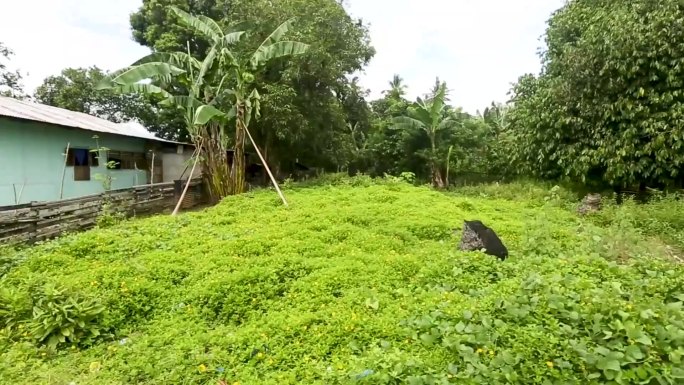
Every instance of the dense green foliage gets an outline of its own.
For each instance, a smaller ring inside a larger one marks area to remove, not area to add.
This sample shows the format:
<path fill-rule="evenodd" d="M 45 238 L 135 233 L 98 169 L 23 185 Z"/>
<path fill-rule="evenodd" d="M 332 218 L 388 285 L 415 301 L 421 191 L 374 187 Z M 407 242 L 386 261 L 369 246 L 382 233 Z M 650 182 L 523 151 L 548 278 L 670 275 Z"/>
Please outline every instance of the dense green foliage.
<path fill-rule="evenodd" d="M 293 173 L 297 162 L 313 167 L 330 171 L 364 172 L 374 175 L 413 173 L 421 180 L 434 180 L 437 187 L 449 182 L 503 177 L 507 172 L 497 154 L 505 152 L 497 140 L 502 127 L 489 124 L 485 118 L 464 113 L 458 108 L 444 104 L 440 119 L 450 123 L 433 132 L 408 126 L 400 127 L 396 122 L 409 115 L 412 103 L 407 100 L 403 80 L 397 75 L 390 83 L 391 88 L 382 99 L 368 102 L 367 93 L 350 74 L 363 69 L 374 54 L 365 24 L 350 17 L 339 2 L 332 0 L 224 1 L 146 0 L 138 11 L 131 16 L 134 39 L 156 52 L 177 52 L 171 60 L 178 60 L 189 48 L 192 58 L 205 61 L 215 43 L 212 38 L 188 25 L 169 6 L 174 5 L 195 15 L 213 18 L 224 33 L 245 29 L 249 31 L 231 51 L 237 57 L 245 57 L 278 25 L 294 15 L 294 26 L 287 38 L 309 44 L 309 49 L 305 55 L 290 59 L 290 65 L 282 60 L 273 60 L 254 72 L 252 87 L 259 95 L 260 120 L 251 122 L 250 131 L 276 174 L 283 178 Z M 177 110 L 170 103 L 163 102 L 164 96 L 147 95 L 143 97 L 117 94 L 109 90 L 97 90 L 97 83 L 103 74 L 97 68 L 87 69 L 65 69 L 61 75 L 48 78 L 35 94 L 37 101 L 60 107 L 85 112 L 116 121 L 135 118 L 162 137 L 191 141 L 193 135 L 188 129 L 187 108 Z M 211 101 L 212 105 L 222 103 L 214 92 L 218 82 L 209 80 L 210 76 L 202 76 L 204 84 L 213 86 L 209 93 L 193 92 L 191 83 L 178 78 L 155 80 L 154 85 L 174 96 L 192 95 L 195 99 L 206 96 L 206 101 L 198 100 L 193 106 Z M 216 79 L 229 72 L 225 59 L 218 55 L 212 68 Z M 233 90 L 240 82 L 240 76 L 228 76 L 224 83 Z M 199 70 L 181 66 L 190 76 L 199 79 Z M 241 141 L 242 137 L 227 131 L 228 141 Z M 161 60 L 162 56 L 154 56 L 135 64 Z M 434 89 L 423 98 L 428 101 L 435 95 Z M 152 88 L 139 86 L 135 90 L 148 90 Z M 129 81 L 139 80 L 127 74 Z"/>
<path fill-rule="evenodd" d="M 0 96 L 5 96 L 17 98 L 22 98 L 25 96 L 23 91 L 22 80 L 22 74 L 17 70 L 12 70 L 8 68 L 9 62 L 14 53 L 11 49 L 1 42 L 0 43 Z"/>
<path fill-rule="evenodd" d="M 494 106 L 486 109 L 482 116 L 474 116 L 450 105 L 446 85 L 438 80 L 432 90 L 414 103 L 409 102 L 405 97 L 403 80 L 396 74 L 383 98 L 371 102 L 371 128 L 368 136 L 365 164 L 370 166 L 365 170 L 373 175 L 381 175 L 385 174 L 398 175 L 404 172 L 411 172 L 417 175 L 420 180 L 432 181 L 433 185 L 440 187 L 464 181 L 477 181 L 490 177 L 496 179 L 502 178 L 510 173 L 506 166 L 508 160 L 504 152 L 508 143 L 501 134 L 505 132 L 504 122 L 500 115 L 504 114 L 505 106 Z M 435 103 L 437 96 L 446 103 Z M 430 109 L 435 106 L 434 114 Z"/>
<path fill-rule="evenodd" d="M 684 37 L 684 6 L 680 0 L 647 0 L 625 1 L 577 0 L 570 2 L 551 17 L 546 36 L 547 49 L 543 55 L 543 69 L 540 76 L 527 75 L 521 78 L 514 90 L 514 108 L 511 112 L 511 122 L 516 139 L 516 159 L 530 172 L 545 177 L 569 177 L 577 180 L 607 184 L 618 187 L 642 183 L 654 186 L 681 185 L 681 176 L 684 110 L 684 47 L 680 43 Z"/>
<path fill-rule="evenodd" d="M 449 124 L 426 130 L 416 124 L 416 110 L 428 106 L 437 89 L 428 92 L 417 104 L 407 99 L 404 80 L 396 74 L 382 98 L 368 101 L 368 93 L 352 75 L 363 69 L 375 53 L 370 41 L 367 23 L 348 15 L 341 0 L 145 0 L 130 19 L 134 40 L 156 52 L 187 52 L 196 59 L 206 59 L 215 43 L 206 33 L 199 33 L 172 11 L 172 6 L 216 21 L 218 30 L 224 33 L 239 30 L 250 31 L 232 51 L 238 57 L 244 57 L 286 19 L 297 19 L 287 38 L 310 45 L 308 52 L 291 60 L 273 60 L 248 74 L 255 75 L 250 88 L 258 92 L 261 118 L 250 126 L 251 132 L 275 172 L 282 180 L 296 172 L 298 163 L 329 171 L 361 172 L 377 176 L 410 172 L 422 181 L 431 181 L 438 187 L 484 180 L 501 180 L 517 176 L 569 181 L 596 190 L 612 187 L 619 191 L 633 186 L 662 188 L 682 187 L 682 142 L 684 58 L 683 29 L 676 26 L 684 20 L 684 5 L 678 0 L 637 1 L 571 0 L 551 16 L 545 36 L 546 47 L 541 54 L 542 71 L 537 75 L 521 75 L 507 104 L 493 104 L 475 115 L 462 112 L 457 99 L 444 105 L 438 120 Z M 90 79 L 100 76 L 99 71 L 66 69 L 61 76 L 48 78 L 35 97 L 40 101 L 113 119 L 133 117 L 164 137 L 191 140 L 184 127 L 184 113 L 160 104 L 156 97 L 133 101 L 106 92 L 94 93 Z M 19 85 L 20 73 L 5 70 L 11 51 L 0 44 L 0 87 Z M 189 95 L 189 85 L 173 80 L 166 85 L 173 95 Z M 239 84 L 240 76 L 234 75 L 227 80 L 233 87 Z M 228 140 L 241 142 L 237 129 Z M 108 111 L 119 107 L 119 116 Z"/>
<path fill-rule="evenodd" d="M 427 162 L 430 168 L 431 180 L 434 187 L 441 188 L 445 187 L 444 173 L 441 166 L 442 161 L 438 155 L 438 136 L 447 130 L 456 126 L 457 122 L 452 111 L 447 104 L 448 98 L 447 86 L 445 82 L 440 82 L 438 78 L 435 87 L 427 99 L 418 98 L 416 102 L 407 108 L 405 115 L 394 118 L 392 123 L 394 129 L 406 131 L 417 131 L 427 136 L 429 142 L 429 146 L 421 155 Z"/>
<path fill-rule="evenodd" d="M 244 384 L 400 384 L 594 384 L 681 383 L 684 348 L 684 268 L 666 258 L 667 250 L 660 239 L 649 237 L 667 229 L 680 246 L 684 232 L 681 203 L 666 199 L 652 205 L 609 207 L 600 215 L 581 220 L 571 211 L 565 191 L 531 184 L 497 185 L 463 189 L 447 194 L 412 186 L 395 177 L 373 182 L 367 176 L 350 179 L 333 176 L 313 187 L 289 186 L 290 209 L 281 206 L 269 190 L 229 198 L 215 208 L 178 217 L 139 218 L 110 228 L 91 231 L 4 255 L 9 270 L 0 282 L 0 376 L 6 383 L 113 384 L 127 383 Z M 499 232 L 512 254 L 504 263 L 478 252 L 457 252 L 454 229 L 470 218 L 480 218 Z M 645 224 L 641 215 L 649 214 L 652 220 Z"/>
<path fill-rule="evenodd" d="M 263 146 L 269 162 L 288 173 L 296 160 L 315 166 L 334 168 L 347 159 L 341 159 L 340 150 L 351 143 L 347 127 L 353 106 L 346 95 L 355 91 L 347 76 L 364 67 L 374 53 L 369 42 L 368 32 L 364 24 L 350 17 L 341 5 L 335 0 L 214 0 L 199 2 L 183 0 L 146 0 L 138 12 L 130 16 L 135 40 L 159 52 L 184 50 L 190 36 L 192 55 L 203 56 L 210 44 L 200 36 L 192 36 L 189 29 L 180 25 L 167 6 L 173 4 L 189 12 L 214 18 L 224 27 L 238 25 L 254 32 L 247 37 L 246 47 L 258 46 L 279 24 L 291 18 L 296 17 L 295 27 L 287 38 L 311 45 L 306 55 L 293 60 L 290 66 L 280 60 L 271 63 L 261 72 L 256 75 L 256 84 L 261 95 L 262 118 L 252 129 L 256 142 Z M 251 52 L 237 52 L 245 55 Z"/>
<path fill-rule="evenodd" d="M 408 100 L 403 79 L 395 74 L 381 99 L 368 101 L 368 94 L 351 75 L 365 66 L 374 54 L 366 24 L 351 17 L 337 0 L 145 0 L 131 19 L 134 39 L 153 50 L 152 55 L 110 77 L 110 90 L 95 89 L 105 75 L 98 69 L 68 69 L 44 82 L 34 95 L 38 101 L 119 121 L 135 118 L 167 137 L 193 140 L 222 169 L 204 174 L 220 185 L 237 174 L 228 170 L 226 148 L 242 149 L 248 131 L 284 180 L 298 162 L 329 170 L 369 173 L 380 178 L 328 175 L 321 179 L 285 187 L 291 207 L 282 207 L 271 191 L 256 191 L 223 200 L 217 207 L 176 217 L 158 217 L 119 222 L 104 216 L 109 226 L 23 249 L 0 248 L 0 379 L 12 384 L 298 384 L 681 384 L 684 380 L 684 209 L 679 196 L 656 196 L 647 204 L 606 204 L 602 211 L 584 218 L 575 215 L 576 196 L 561 188 L 534 182 L 463 187 L 445 193 L 411 184 L 431 181 L 435 187 L 520 175 L 620 188 L 635 184 L 665 187 L 681 185 L 684 58 L 684 4 L 675 0 L 646 1 L 572 0 L 549 20 L 541 74 L 520 77 L 509 105 L 493 104 L 474 116 L 450 104 L 447 85 L 441 82 L 415 102 Z M 467 219 L 480 219 L 497 230 L 511 254 L 504 262 L 478 252 L 458 252 L 459 226 Z M 6 70 L 11 51 L 0 43 L 0 86 L 20 96 L 21 73 Z M 155 91 L 143 97 L 113 93 L 114 89 Z"/>

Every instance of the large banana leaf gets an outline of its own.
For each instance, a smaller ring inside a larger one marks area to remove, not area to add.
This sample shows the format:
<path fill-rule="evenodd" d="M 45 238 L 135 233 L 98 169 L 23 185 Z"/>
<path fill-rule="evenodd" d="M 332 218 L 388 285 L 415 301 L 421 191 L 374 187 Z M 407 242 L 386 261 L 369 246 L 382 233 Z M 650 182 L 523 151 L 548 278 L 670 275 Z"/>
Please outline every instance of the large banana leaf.
<path fill-rule="evenodd" d="M 189 96 L 169 96 L 161 102 L 160 101 L 160 105 L 164 106 L 175 107 L 189 108 L 196 109 L 203 105 L 201 101 L 193 97 Z"/>
<path fill-rule="evenodd" d="M 260 48 L 264 46 L 270 45 L 277 42 L 289 31 L 292 26 L 294 22 L 294 18 L 286 21 L 279 26 L 264 40 L 260 46 Z"/>
<path fill-rule="evenodd" d="M 240 41 L 243 36 L 244 36 L 246 32 L 244 31 L 237 31 L 235 32 L 229 33 L 224 36 L 223 41 L 225 44 L 230 45 L 234 44 Z"/>
<path fill-rule="evenodd" d="M 401 130 L 405 131 L 413 129 L 425 129 L 426 126 L 424 122 L 416 119 L 404 116 L 400 116 L 402 117 L 397 117 L 393 119 L 394 129 Z"/>
<path fill-rule="evenodd" d="M 216 22 L 210 18 L 202 15 L 194 16 L 172 5 L 171 9 L 178 17 L 182 23 L 208 38 L 215 43 L 221 40 L 223 36 L 222 30 Z"/>
<path fill-rule="evenodd" d="M 174 76 L 184 73 L 186 71 L 166 63 L 156 62 L 151 62 L 142 64 L 132 67 L 112 78 L 112 81 L 117 84 L 134 84 L 149 79 L 158 79 L 167 80 Z"/>
<path fill-rule="evenodd" d="M 419 104 L 418 106 L 412 106 L 407 109 L 407 113 L 409 117 L 419 121 L 426 127 L 433 125 L 434 120 L 430 113 L 429 106 L 425 107 L 425 106 Z"/>
<path fill-rule="evenodd" d="M 126 67 L 115 71 L 109 74 L 105 77 L 100 80 L 96 85 L 96 90 L 101 90 L 112 89 L 118 86 L 112 79 L 127 71 L 132 67 Z"/>
<path fill-rule="evenodd" d="M 200 87 L 204 82 L 204 78 L 214 65 L 217 55 L 217 50 L 215 44 L 210 50 L 207 55 L 202 64 L 195 83 L 195 87 Z"/>
<path fill-rule="evenodd" d="M 450 117 L 445 119 L 441 122 L 439 124 L 437 127 L 437 131 L 441 131 L 441 130 L 453 127 L 459 123 L 455 120 Z"/>
<path fill-rule="evenodd" d="M 178 68 L 189 70 L 190 66 L 194 68 L 200 68 L 200 61 L 184 52 L 173 52 L 171 53 L 153 53 L 144 57 L 133 63 L 133 66 L 153 62 L 158 62 L 167 63 Z"/>
<path fill-rule="evenodd" d="M 430 114 L 435 123 L 441 116 L 443 111 L 446 106 L 446 83 L 441 83 L 436 93 L 431 101 Z"/>
<path fill-rule="evenodd" d="M 132 84 L 115 84 L 111 87 L 107 87 L 116 92 L 123 94 L 137 93 L 142 94 L 158 94 L 162 96 L 168 98 L 173 96 L 163 89 L 155 85 L 151 84 L 137 83 Z"/>
<path fill-rule="evenodd" d="M 303 43 L 292 41 L 282 41 L 269 45 L 260 47 L 253 55 L 250 61 L 251 66 L 254 68 L 273 59 L 286 56 L 291 56 L 304 54 L 308 50 L 309 45 Z"/>
<path fill-rule="evenodd" d="M 199 106 L 195 112 L 194 121 L 193 120 L 194 125 L 203 125 L 208 123 L 208 122 L 216 117 L 221 117 L 225 116 L 225 114 L 213 106 L 204 104 L 204 105 Z"/>

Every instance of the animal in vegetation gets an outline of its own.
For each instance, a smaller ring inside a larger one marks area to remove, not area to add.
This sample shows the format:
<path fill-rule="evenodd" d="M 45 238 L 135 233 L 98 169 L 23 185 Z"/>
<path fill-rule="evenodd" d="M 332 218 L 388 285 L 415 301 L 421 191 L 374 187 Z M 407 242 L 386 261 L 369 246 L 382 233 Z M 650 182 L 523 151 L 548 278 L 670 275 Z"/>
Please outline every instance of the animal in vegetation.
<path fill-rule="evenodd" d="M 508 257 L 508 250 L 495 232 L 478 220 L 474 220 L 470 221 L 464 221 L 463 231 L 461 241 L 459 248 L 463 251 L 485 250 L 486 254 L 494 256 L 503 261 Z"/>

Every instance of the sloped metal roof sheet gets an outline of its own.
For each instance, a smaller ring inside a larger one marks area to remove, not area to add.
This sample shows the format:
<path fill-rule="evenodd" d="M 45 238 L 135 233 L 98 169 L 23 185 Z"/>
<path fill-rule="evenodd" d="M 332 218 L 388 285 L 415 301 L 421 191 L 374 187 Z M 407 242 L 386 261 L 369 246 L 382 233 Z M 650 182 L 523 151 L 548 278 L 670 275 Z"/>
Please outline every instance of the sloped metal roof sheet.
<path fill-rule="evenodd" d="M 4 116 L 14 118 L 57 125 L 81 129 L 95 132 L 140 138 L 157 141 L 171 143 L 181 143 L 163 139 L 157 137 L 143 126 L 136 122 L 120 123 L 115 123 L 83 113 L 68 110 L 51 106 L 0 96 L 0 116 Z"/>

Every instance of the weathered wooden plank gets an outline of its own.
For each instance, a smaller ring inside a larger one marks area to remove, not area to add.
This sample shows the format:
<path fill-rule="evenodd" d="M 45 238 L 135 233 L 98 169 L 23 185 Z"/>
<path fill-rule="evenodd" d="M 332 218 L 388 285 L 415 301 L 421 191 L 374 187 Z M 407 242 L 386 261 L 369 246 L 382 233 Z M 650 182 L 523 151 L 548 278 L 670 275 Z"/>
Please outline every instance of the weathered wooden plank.
<path fill-rule="evenodd" d="M 8 217 L 12 217 L 24 215 L 29 214 L 33 212 L 31 208 L 27 207 L 28 208 L 22 208 L 15 210 L 0 211 L 0 218 Z"/>
<path fill-rule="evenodd" d="M 15 226 L 6 226 L 0 227 L 0 236 L 5 236 L 8 234 L 10 234 L 18 232 L 25 232 L 29 229 L 30 229 L 32 225 L 30 224 L 23 224 L 25 225 Z"/>
<path fill-rule="evenodd" d="M 109 203 L 111 212 L 118 212 L 128 216 L 133 215 L 158 213 L 173 208 L 176 202 L 174 182 L 150 185 L 138 186 L 127 189 L 115 190 L 104 193 L 50 202 L 34 202 L 20 205 L 0 207 L 0 243 L 31 242 L 52 238 L 65 232 L 86 229 L 94 227 L 102 211 L 102 207 L 105 202 Z M 192 207 L 200 203 L 203 198 L 201 180 L 192 180 L 188 195 L 181 206 L 186 207 Z"/>
<path fill-rule="evenodd" d="M 77 224 L 74 223 L 66 228 L 65 227 L 53 226 L 43 229 L 39 232 L 35 234 L 33 238 L 37 241 L 42 240 L 53 238 L 62 234 L 66 231 L 85 230 L 89 229 L 95 226 L 96 222 L 96 219 L 89 219 L 89 220 L 81 222 Z"/>
<path fill-rule="evenodd" d="M 93 207 L 102 207 L 102 201 L 92 201 L 90 202 L 73 204 L 73 202 L 65 206 L 52 209 L 41 209 L 37 211 L 37 216 L 40 218 L 48 218 L 61 215 L 75 211 Z"/>
<path fill-rule="evenodd" d="M 85 218 L 90 218 L 95 217 L 99 215 L 101 211 L 101 207 L 92 207 L 94 208 L 89 208 L 78 211 L 75 211 L 68 215 L 60 216 L 48 219 L 44 219 L 36 222 L 37 227 L 41 227 L 56 223 L 62 222 L 66 223 L 70 222 L 74 220 L 79 220 Z"/>
<path fill-rule="evenodd" d="M 26 242 L 30 241 L 30 238 L 28 233 L 24 232 L 22 233 L 21 233 L 5 237 L 0 237 L 0 243 L 11 243 Z"/>

